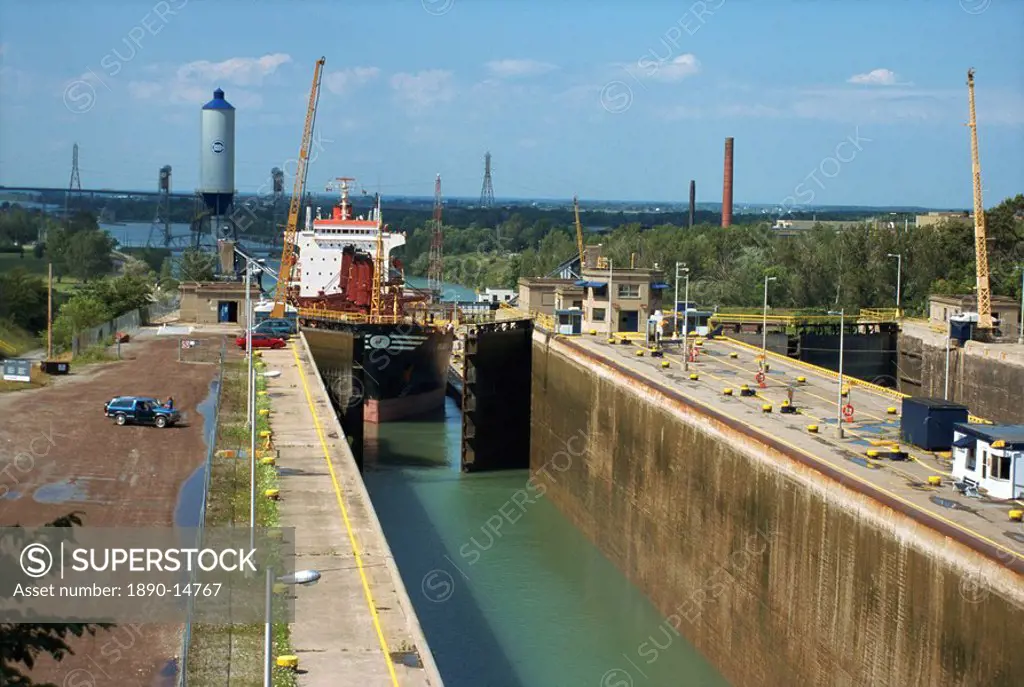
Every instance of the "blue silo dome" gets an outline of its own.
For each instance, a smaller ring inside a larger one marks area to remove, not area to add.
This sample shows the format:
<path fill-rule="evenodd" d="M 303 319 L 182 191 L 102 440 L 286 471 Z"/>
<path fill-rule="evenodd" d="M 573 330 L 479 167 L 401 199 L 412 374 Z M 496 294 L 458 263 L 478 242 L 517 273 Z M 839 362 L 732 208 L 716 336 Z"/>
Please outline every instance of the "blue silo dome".
<path fill-rule="evenodd" d="M 234 107 L 224 99 L 224 91 L 218 87 L 214 92 L 213 99 L 203 106 L 203 110 L 234 110 Z"/>

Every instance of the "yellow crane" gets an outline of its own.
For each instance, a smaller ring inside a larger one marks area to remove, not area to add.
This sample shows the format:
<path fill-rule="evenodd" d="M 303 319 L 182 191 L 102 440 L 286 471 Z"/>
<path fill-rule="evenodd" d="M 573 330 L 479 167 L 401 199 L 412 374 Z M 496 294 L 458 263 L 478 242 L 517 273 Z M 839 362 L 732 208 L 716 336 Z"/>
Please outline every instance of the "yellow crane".
<path fill-rule="evenodd" d="M 322 56 L 315 64 L 313 79 L 295 176 L 295 180 L 289 208 L 289 213 L 283 239 L 282 256 L 275 293 L 274 304 L 271 313 L 271 318 L 280 318 L 285 316 L 288 293 L 296 259 L 295 250 L 295 239 L 305 186 L 307 173 L 307 165 L 312 134 L 319 97 L 323 67 L 326 59 Z"/>
<path fill-rule="evenodd" d="M 582 272 L 584 264 L 584 248 L 583 233 L 580 218 L 578 199 L 574 194 L 574 203 L 575 225 L 580 264 L 580 278 L 582 278 Z"/>
<path fill-rule="evenodd" d="M 991 330 L 993 324 L 991 310 L 991 299 L 985 216 L 983 203 L 975 105 L 974 84 L 974 71 L 972 67 L 967 73 L 967 82 L 969 94 L 969 124 L 971 139 L 972 173 L 973 181 L 973 202 L 976 258 L 976 287 L 978 322 L 978 330 Z"/>

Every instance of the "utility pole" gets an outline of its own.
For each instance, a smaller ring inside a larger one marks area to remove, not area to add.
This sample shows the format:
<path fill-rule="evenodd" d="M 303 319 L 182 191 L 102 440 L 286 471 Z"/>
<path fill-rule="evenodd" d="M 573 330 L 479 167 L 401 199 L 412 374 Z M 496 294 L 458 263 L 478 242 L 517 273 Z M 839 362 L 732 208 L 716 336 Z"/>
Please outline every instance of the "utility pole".
<path fill-rule="evenodd" d="M 613 263 L 610 258 L 608 261 L 608 270 L 609 268 L 608 277 L 608 311 L 607 315 L 608 321 L 608 338 L 611 339 L 613 334 L 612 323 L 612 297 Z"/>
<path fill-rule="evenodd" d="M 684 312 L 683 344 L 684 360 L 684 370 L 688 370 L 689 360 L 688 329 L 689 322 L 688 311 L 688 306 L 689 302 L 688 298 L 689 286 L 689 269 L 684 267 L 685 273 Z"/>
<path fill-rule="evenodd" d="M 763 313 L 762 336 L 762 361 L 767 362 L 766 353 L 767 321 L 768 293 L 768 283 L 771 281 L 775 281 L 777 278 L 773 276 L 766 276 L 764 282 L 764 298 Z"/>
<path fill-rule="evenodd" d="M 1018 344 L 1024 345 L 1024 262 L 1023 264 L 1018 265 L 1016 269 L 1020 270 L 1022 274 L 1021 275 L 1022 280 L 1021 284 L 1022 288 L 1021 294 L 1020 323 L 1018 334 Z"/>
<path fill-rule="evenodd" d="M 887 257 L 897 259 L 897 273 L 896 296 L 896 301 L 897 317 L 899 317 L 901 306 L 901 280 L 902 258 L 902 254 L 887 253 Z"/>
<path fill-rule="evenodd" d="M 829 315 L 840 314 L 839 362 L 837 400 L 837 435 L 840 439 L 844 438 L 843 423 L 843 388 L 844 384 L 843 377 L 843 355 L 844 349 L 845 309 L 841 309 L 837 314 L 835 311 L 830 311 Z"/>
<path fill-rule="evenodd" d="M 52 262 L 48 264 L 48 316 L 47 339 L 47 361 L 52 360 L 53 356 L 52 335 L 52 289 L 53 291 L 52 283 L 53 277 Z"/>

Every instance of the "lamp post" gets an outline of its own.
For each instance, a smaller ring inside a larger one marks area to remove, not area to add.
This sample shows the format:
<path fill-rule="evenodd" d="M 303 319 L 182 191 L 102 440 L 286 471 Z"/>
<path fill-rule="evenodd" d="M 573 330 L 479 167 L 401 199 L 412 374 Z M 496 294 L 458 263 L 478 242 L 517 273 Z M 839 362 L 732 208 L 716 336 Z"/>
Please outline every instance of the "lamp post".
<path fill-rule="evenodd" d="M 684 315 L 683 338 L 684 370 L 688 370 L 689 357 L 688 344 L 688 326 L 689 322 L 688 315 L 688 306 L 689 302 L 688 298 L 689 286 L 689 269 L 684 267 L 685 282 L 684 299 Z"/>
<path fill-rule="evenodd" d="M 608 291 L 608 310 L 607 314 L 608 324 L 608 338 L 611 339 L 613 334 L 612 325 L 612 294 L 613 264 L 611 258 L 608 261 L 608 286 L 607 284 Z"/>
<path fill-rule="evenodd" d="M 1022 287 L 1020 321 L 1017 344 L 1024 344 L 1024 262 L 1016 267 L 1016 269 L 1021 271 L 1021 285 Z"/>
<path fill-rule="evenodd" d="M 766 361 L 766 349 L 767 327 L 768 288 L 768 283 L 771 281 L 775 281 L 777 278 L 773 276 L 766 276 L 764 282 L 764 299 L 763 312 L 762 335 L 762 361 Z"/>
<path fill-rule="evenodd" d="M 256 414 L 254 359 L 252 342 L 253 316 L 253 307 L 251 301 L 251 277 L 252 261 L 245 255 L 245 285 L 246 309 L 245 318 L 248 361 L 247 409 L 250 434 L 249 442 L 250 480 L 250 507 L 249 511 L 250 533 L 250 548 L 255 550 L 256 476 L 255 442 L 256 434 L 255 418 Z"/>
<path fill-rule="evenodd" d="M 321 577 L 321 572 L 314 570 L 303 570 L 296 573 L 275 578 L 272 568 L 268 565 L 266 573 L 265 620 L 264 645 L 264 664 L 263 687 L 272 687 L 272 670 L 273 660 L 272 637 L 272 610 L 273 588 L 275 582 L 293 586 L 299 585 L 304 586 L 310 586 L 316 584 Z"/>
<path fill-rule="evenodd" d="M 902 254 L 887 253 L 887 257 L 897 259 L 897 273 L 896 296 L 896 300 L 897 318 L 899 316 L 901 305 L 901 280 Z"/>
<path fill-rule="evenodd" d="M 831 315 L 839 314 L 840 318 L 839 362 L 838 376 L 837 405 L 837 435 L 841 440 L 844 436 L 842 423 L 843 419 L 842 411 L 843 405 L 843 364 L 844 342 L 844 327 L 845 308 L 837 312 L 833 311 L 828 312 Z"/>
<path fill-rule="evenodd" d="M 675 337 L 678 338 L 679 331 L 678 324 L 678 292 L 680 264 L 677 260 L 675 264 L 675 286 L 674 288 L 673 329 Z"/>

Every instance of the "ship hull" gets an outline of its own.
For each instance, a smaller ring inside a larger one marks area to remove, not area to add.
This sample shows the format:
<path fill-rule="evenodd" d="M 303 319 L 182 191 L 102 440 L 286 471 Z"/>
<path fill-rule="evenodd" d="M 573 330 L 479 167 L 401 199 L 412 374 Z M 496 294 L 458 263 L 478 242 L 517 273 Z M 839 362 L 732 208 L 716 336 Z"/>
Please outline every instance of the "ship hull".
<path fill-rule="evenodd" d="M 453 332 L 411 323 L 395 324 L 336 324 L 333 329 L 303 327 L 303 333 L 320 370 L 339 403 L 344 407 L 362 402 L 364 422 L 373 424 L 400 421 L 434 413 L 443 409 L 452 348 Z"/>

